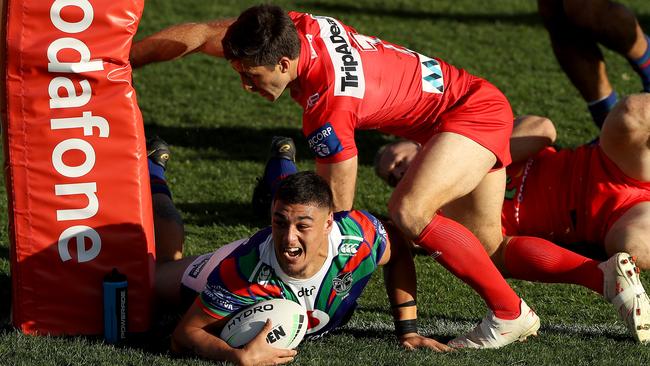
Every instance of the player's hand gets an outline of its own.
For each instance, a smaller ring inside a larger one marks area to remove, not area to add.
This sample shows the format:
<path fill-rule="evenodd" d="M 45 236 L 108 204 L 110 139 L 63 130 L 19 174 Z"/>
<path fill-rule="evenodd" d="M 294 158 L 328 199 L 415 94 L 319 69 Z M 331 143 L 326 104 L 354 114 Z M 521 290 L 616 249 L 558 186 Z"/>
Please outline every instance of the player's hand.
<path fill-rule="evenodd" d="M 239 364 L 247 366 L 268 365 L 278 365 L 287 363 L 292 361 L 297 353 L 297 351 L 288 349 L 277 349 L 267 344 L 266 339 L 267 334 L 271 331 L 272 327 L 271 319 L 267 319 L 266 323 L 260 332 L 243 348 L 239 358 Z"/>
<path fill-rule="evenodd" d="M 454 351 L 454 349 L 446 345 L 435 340 L 435 339 L 422 336 L 416 333 L 407 333 L 409 334 L 402 335 L 399 339 L 402 346 L 409 350 L 414 350 L 418 348 L 427 348 L 437 352 L 449 352 Z"/>

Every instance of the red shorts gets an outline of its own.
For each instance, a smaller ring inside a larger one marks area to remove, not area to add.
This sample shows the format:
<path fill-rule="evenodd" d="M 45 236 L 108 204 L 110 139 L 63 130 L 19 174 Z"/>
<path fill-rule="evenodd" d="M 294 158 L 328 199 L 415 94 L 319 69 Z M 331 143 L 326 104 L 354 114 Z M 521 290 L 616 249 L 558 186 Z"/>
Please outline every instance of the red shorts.
<path fill-rule="evenodd" d="M 509 102 L 500 90 L 486 80 L 474 77 L 469 83 L 467 92 L 450 108 L 438 116 L 436 132 L 452 132 L 469 138 L 492 152 L 498 160 L 493 169 L 498 169 L 509 165 L 511 161 L 509 140 L 512 133 L 513 123 L 513 114 Z"/>
<path fill-rule="evenodd" d="M 602 246 L 609 229 L 625 212 L 638 203 L 650 201 L 650 182 L 637 181 L 628 177 L 607 157 L 599 146 L 584 145 L 574 150 L 562 150 L 558 152 L 548 148 L 526 162 L 514 164 L 507 168 L 508 178 L 506 189 L 506 195 L 502 212 L 502 222 L 504 233 L 508 235 L 524 235 L 541 237 L 559 244 L 581 243 Z"/>

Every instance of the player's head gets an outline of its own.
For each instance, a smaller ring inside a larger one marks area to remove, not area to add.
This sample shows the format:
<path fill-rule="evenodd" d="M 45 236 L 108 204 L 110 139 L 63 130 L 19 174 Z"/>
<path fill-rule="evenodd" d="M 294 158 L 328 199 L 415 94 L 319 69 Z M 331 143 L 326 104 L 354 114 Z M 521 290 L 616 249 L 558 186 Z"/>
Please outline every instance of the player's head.
<path fill-rule="evenodd" d="M 374 163 L 375 173 L 392 187 L 396 186 L 398 182 L 402 179 L 412 161 L 420 150 L 420 144 L 409 140 L 400 140 L 383 146 L 376 152 Z"/>
<path fill-rule="evenodd" d="M 329 234 L 333 224 L 333 196 L 329 185 L 319 176 L 312 172 L 299 172 L 284 179 L 279 185 L 276 191 L 271 211 L 272 217 L 272 234 L 274 242 L 276 256 L 280 265 L 287 275 L 298 278 L 309 278 L 321 268 L 328 253 Z"/>
<path fill-rule="evenodd" d="M 244 89 L 253 92 L 257 92 L 263 97 L 271 101 L 277 100 L 289 83 L 295 79 L 295 69 L 300 52 L 300 40 L 296 29 L 291 19 L 283 9 L 274 5 L 259 5 L 246 9 L 228 29 L 222 41 L 225 58 L 230 61 L 231 65 L 240 75 Z"/>

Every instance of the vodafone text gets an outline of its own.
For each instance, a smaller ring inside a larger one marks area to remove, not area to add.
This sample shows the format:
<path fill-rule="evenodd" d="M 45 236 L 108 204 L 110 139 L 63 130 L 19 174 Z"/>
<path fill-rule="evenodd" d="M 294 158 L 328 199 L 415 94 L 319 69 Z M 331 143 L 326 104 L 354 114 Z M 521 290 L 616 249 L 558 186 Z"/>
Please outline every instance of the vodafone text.
<path fill-rule="evenodd" d="M 93 115 L 92 111 L 80 109 L 91 101 L 92 94 L 91 85 L 82 75 L 89 72 L 104 70 L 102 59 L 91 59 L 91 51 L 88 46 L 73 36 L 90 28 L 94 17 L 93 7 L 88 0 L 55 0 L 50 9 L 50 19 L 54 27 L 61 32 L 60 37 L 51 42 L 47 49 L 48 71 L 53 76 L 48 85 L 49 103 L 50 110 L 63 109 L 70 112 L 67 118 L 51 118 L 50 129 L 55 132 L 59 130 L 73 130 L 79 133 L 79 138 L 68 138 L 58 143 L 52 153 L 52 163 L 57 173 L 61 175 L 66 183 L 56 184 L 54 190 L 56 196 L 83 195 L 89 200 L 87 206 L 73 209 L 56 209 L 56 221 L 71 221 L 75 223 L 60 233 L 58 241 L 58 250 L 61 260 L 65 262 L 72 259 L 68 246 L 70 241 L 76 240 L 76 253 L 78 262 L 88 262 L 97 257 L 101 250 L 101 237 L 93 228 L 83 224 L 82 220 L 86 220 L 96 215 L 100 207 L 97 195 L 97 183 L 82 180 L 93 169 L 95 162 L 95 149 L 82 137 L 95 135 L 106 139 L 109 135 L 109 123 L 105 118 Z M 84 162 L 78 165 L 69 165 L 62 159 L 65 152 L 77 150 L 84 154 Z M 74 7 L 81 11 L 83 16 L 80 20 L 71 22 L 62 18 L 61 13 L 65 7 Z M 78 60 L 60 60 L 63 54 L 69 55 L 72 51 L 78 55 Z M 92 243 L 88 249 L 85 244 L 87 238 Z M 81 91 L 78 95 L 77 88 Z"/>

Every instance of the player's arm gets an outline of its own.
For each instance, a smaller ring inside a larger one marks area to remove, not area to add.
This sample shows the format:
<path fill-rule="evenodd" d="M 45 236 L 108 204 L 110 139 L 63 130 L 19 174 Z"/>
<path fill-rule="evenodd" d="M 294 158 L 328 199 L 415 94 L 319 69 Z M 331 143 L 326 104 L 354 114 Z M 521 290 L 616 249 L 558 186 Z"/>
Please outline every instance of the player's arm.
<path fill-rule="evenodd" d="M 334 198 L 334 212 L 343 211 L 348 211 L 352 209 L 354 199 L 358 161 L 357 155 L 343 161 L 335 163 L 316 163 L 316 172 L 328 182 L 332 190 Z"/>
<path fill-rule="evenodd" d="M 177 326 L 172 335 L 172 351 L 180 353 L 188 352 L 211 360 L 226 361 L 241 365 L 280 364 L 291 362 L 296 354 L 296 350 L 275 349 L 266 343 L 266 335 L 272 328 L 270 319 L 257 336 L 241 349 L 231 347 L 224 341 L 215 335 L 224 323 L 224 319 L 219 320 L 207 314 L 199 304 L 201 300 L 196 300 Z"/>
<path fill-rule="evenodd" d="M 516 118 L 514 122 L 514 126 L 510 141 L 510 150 L 513 162 L 523 161 L 534 155 L 546 147 L 551 145 L 555 142 L 556 136 L 556 131 L 552 121 L 544 117 L 532 115 L 524 115 Z"/>
<path fill-rule="evenodd" d="M 188 23 L 175 25 L 160 31 L 141 40 L 134 43 L 131 48 L 130 53 L 130 59 L 131 65 L 135 68 L 151 63 L 176 59 L 192 53 L 200 52 L 217 57 L 223 57 L 223 50 L 221 42 L 227 29 L 234 21 L 234 19 L 225 19 L 202 23 Z"/>
<path fill-rule="evenodd" d="M 388 235 L 389 242 L 378 264 L 384 266 L 384 278 L 386 290 L 391 306 L 395 327 L 396 334 L 399 338 L 401 344 L 407 349 L 428 348 L 440 352 L 453 351 L 450 347 L 431 338 L 420 336 L 417 330 L 416 279 L 415 266 L 408 242 L 394 225 L 388 221 L 383 221 Z"/>

